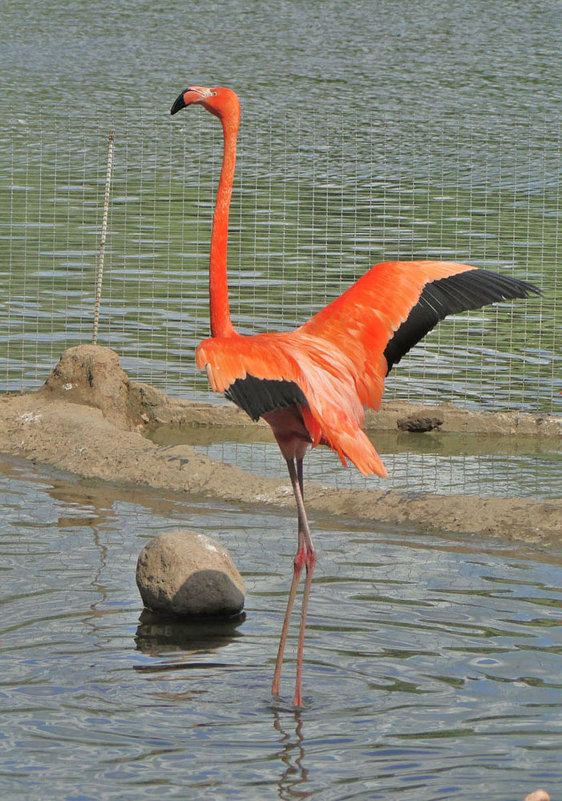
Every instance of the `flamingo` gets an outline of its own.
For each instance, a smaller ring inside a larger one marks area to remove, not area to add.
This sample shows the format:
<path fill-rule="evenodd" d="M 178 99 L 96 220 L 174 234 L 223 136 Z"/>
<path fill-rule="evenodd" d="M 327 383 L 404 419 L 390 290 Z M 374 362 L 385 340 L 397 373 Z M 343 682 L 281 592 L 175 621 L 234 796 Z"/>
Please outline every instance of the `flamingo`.
<path fill-rule="evenodd" d="M 349 459 L 363 474 L 388 475 L 379 455 L 362 429 L 365 407 L 380 408 L 385 378 L 395 363 L 446 315 L 507 299 L 526 297 L 539 290 L 530 283 L 464 264 L 447 261 L 389 261 L 376 264 L 352 286 L 294 331 L 241 335 L 235 331 L 230 318 L 227 279 L 227 246 L 229 211 L 235 167 L 240 108 L 238 96 L 230 88 L 191 86 L 180 93 L 169 111 L 173 115 L 188 106 L 199 105 L 221 120 L 223 135 L 223 158 L 214 211 L 210 248 L 209 288 L 211 337 L 201 342 L 196 351 L 197 368 L 206 370 L 212 390 L 222 393 L 255 420 L 263 418 L 270 426 L 286 462 L 297 509 L 297 549 L 293 562 L 293 574 L 280 638 L 271 692 L 278 697 L 285 646 L 294 602 L 303 567 L 305 575 L 298 640 L 294 707 L 302 708 L 302 681 L 304 638 L 311 583 L 317 557 L 304 504 L 303 458 L 309 446 L 326 445 L 338 454 L 344 466 Z"/>

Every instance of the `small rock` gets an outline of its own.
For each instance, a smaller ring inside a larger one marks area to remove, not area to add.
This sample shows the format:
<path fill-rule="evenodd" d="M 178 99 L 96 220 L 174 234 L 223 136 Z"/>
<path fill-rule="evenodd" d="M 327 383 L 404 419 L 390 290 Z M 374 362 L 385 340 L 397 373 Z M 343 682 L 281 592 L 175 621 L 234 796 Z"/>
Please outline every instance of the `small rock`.
<path fill-rule="evenodd" d="M 138 558 L 136 575 L 137 585 L 145 606 L 156 611 L 191 617 L 226 617 L 239 613 L 243 607 L 245 598 L 245 587 L 241 577 L 226 549 L 214 540 L 202 534 L 184 530 L 175 530 L 160 534 L 143 548 Z"/>
<path fill-rule="evenodd" d="M 443 417 L 435 416 L 427 416 L 415 414 L 400 418 L 397 421 L 398 430 L 414 432 L 425 432 L 440 428 L 443 423 Z"/>

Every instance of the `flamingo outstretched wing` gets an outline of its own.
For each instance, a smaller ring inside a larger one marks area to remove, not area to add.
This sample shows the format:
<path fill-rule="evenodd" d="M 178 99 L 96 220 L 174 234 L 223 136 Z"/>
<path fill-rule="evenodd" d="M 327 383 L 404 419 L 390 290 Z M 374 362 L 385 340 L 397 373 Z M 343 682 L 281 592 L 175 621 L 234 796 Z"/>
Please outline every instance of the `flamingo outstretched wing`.
<path fill-rule="evenodd" d="M 527 282 L 468 265 L 445 261 L 379 262 L 338 298 L 329 304 L 302 326 L 303 331 L 331 342 L 346 353 L 354 364 L 358 394 L 363 405 L 376 409 L 380 406 L 385 377 L 394 365 L 426 334 L 445 316 L 507 299 L 525 297 L 540 290 Z"/>

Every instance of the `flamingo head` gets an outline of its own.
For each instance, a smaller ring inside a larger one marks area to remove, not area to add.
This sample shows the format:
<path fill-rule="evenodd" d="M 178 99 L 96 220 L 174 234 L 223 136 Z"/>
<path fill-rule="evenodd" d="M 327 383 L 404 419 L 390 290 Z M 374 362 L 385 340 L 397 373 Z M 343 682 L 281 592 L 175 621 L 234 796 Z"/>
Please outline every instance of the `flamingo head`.
<path fill-rule="evenodd" d="M 217 87 L 209 88 L 196 86 L 192 86 L 182 91 L 176 99 L 171 108 L 170 113 L 173 115 L 185 107 L 196 104 L 201 105 L 211 113 L 223 120 L 229 118 L 239 119 L 240 110 L 238 97 L 234 91 L 225 87 Z"/>

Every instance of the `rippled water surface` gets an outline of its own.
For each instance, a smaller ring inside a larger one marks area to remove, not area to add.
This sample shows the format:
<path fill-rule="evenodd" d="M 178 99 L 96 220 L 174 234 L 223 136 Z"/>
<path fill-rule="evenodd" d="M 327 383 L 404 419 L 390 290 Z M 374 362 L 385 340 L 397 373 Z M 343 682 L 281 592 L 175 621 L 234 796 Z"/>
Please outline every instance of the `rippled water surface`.
<path fill-rule="evenodd" d="M 292 639 L 279 702 L 271 703 L 269 688 L 290 575 L 295 536 L 293 518 L 178 496 L 166 498 L 146 490 L 122 491 L 11 461 L 0 467 L 3 514 L 0 521 L 2 627 L 0 633 L 0 796 L 7 799 L 228 798 L 431 799 L 509 801 L 542 784 L 554 794 L 562 786 L 561 613 L 562 553 L 486 541 L 430 538 L 421 532 L 361 525 L 340 527 L 321 519 L 313 520 L 320 556 L 312 595 L 305 663 L 305 708 L 298 714 L 291 709 L 294 655 Z M 191 627 L 143 618 L 134 579 L 137 554 L 150 536 L 179 525 L 212 534 L 229 548 L 247 583 L 246 619 L 222 626 Z"/>

